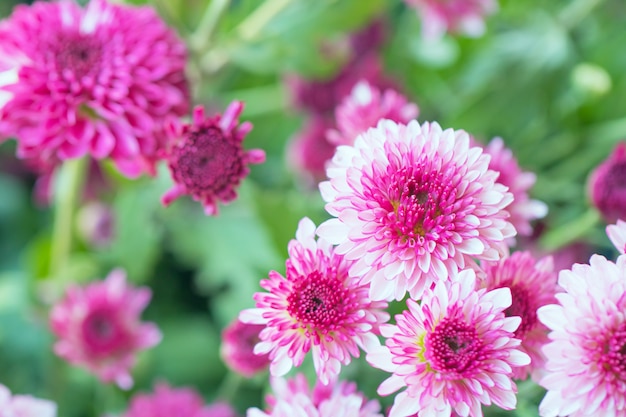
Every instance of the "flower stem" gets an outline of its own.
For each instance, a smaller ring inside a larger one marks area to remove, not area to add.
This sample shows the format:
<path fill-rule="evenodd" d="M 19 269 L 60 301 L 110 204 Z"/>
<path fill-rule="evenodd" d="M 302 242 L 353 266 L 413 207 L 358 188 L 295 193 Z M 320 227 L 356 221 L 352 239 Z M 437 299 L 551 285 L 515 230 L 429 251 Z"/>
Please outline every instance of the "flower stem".
<path fill-rule="evenodd" d="M 207 7 L 203 16 L 194 32 L 189 39 L 189 44 L 191 49 L 202 54 L 207 52 L 206 50 L 211 43 L 211 39 L 221 16 L 230 4 L 230 0 L 212 0 Z"/>
<path fill-rule="evenodd" d="M 236 31 L 241 39 L 247 41 L 251 40 L 258 35 L 271 19 L 275 17 L 279 13 L 292 1 L 290 0 L 270 0 L 264 2 L 242 22 L 237 26 Z"/>
<path fill-rule="evenodd" d="M 241 375 L 234 372 L 229 372 L 222 381 L 217 392 L 217 398 L 225 401 L 230 403 L 234 399 L 237 392 L 240 386 L 243 381 L 243 377 Z"/>

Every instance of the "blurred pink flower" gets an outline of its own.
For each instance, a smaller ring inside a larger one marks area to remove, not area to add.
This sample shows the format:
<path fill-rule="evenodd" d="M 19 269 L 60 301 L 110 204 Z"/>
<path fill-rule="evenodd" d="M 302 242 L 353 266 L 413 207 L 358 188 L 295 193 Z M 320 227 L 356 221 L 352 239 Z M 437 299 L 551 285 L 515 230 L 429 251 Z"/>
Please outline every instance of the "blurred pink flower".
<path fill-rule="evenodd" d="M 256 408 L 249 409 L 246 417 L 363 417 L 382 417 L 378 401 L 374 400 L 368 401 L 363 394 L 357 391 L 354 383 L 343 381 L 328 385 L 316 384 L 315 388 L 311 391 L 303 374 L 297 374 L 293 379 L 287 380 L 280 378 L 272 378 L 271 383 L 274 395 L 269 395 L 267 401 L 270 409 L 264 412 Z"/>
<path fill-rule="evenodd" d="M 265 328 L 265 325 L 244 323 L 236 318 L 222 333 L 221 356 L 224 361 L 230 368 L 247 377 L 250 377 L 263 370 L 267 369 L 270 362 L 267 355 L 256 355 L 253 353 L 255 345 L 260 342 L 259 335 L 260 331 Z"/>
<path fill-rule="evenodd" d="M 423 291 L 439 280 L 446 280 L 476 260 L 496 260 L 508 253 L 506 240 L 516 232 L 507 219 L 509 215 L 504 208 L 510 204 L 512 196 L 503 185 L 496 183 L 497 173 L 488 169 L 488 158 L 479 147 L 470 147 L 467 132 L 448 129 L 443 131 L 437 123 L 420 125 L 412 120 L 407 126 L 383 119 L 376 127 L 359 136 L 354 145 L 339 147 L 327 171 L 330 180 L 320 183 L 320 190 L 328 212 L 335 217 L 319 225 L 318 234 L 327 241 L 338 245 L 336 252 L 355 262 L 349 269 L 350 276 L 361 278 L 363 283 L 371 283 L 370 298 L 377 300 L 394 298 L 401 301 L 408 290 L 412 298 L 419 299 Z"/>
<path fill-rule="evenodd" d="M 236 189 L 249 172 L 248 164 L 257 164 L 265 161 L 265 152 L 259 149 L 243 150 L 242 143 L 245 136 L 253 127 L 248 121 L 239 125 L 238 118 L 244 107 L 243 102 L 234 101 L 228 106 L 223 115 L 217 114 L 211 117 L 205 117 L 203 106 L 197 106 L 194 110 L 192 124 L 183 124 L 173 121 L 168 130 L 173 140 L 167 152 L 166 157 L 171 174 L 175 184 L 162 198 L 162 203 L 167 206 L 175 199 L 186 194 L 191 195 L 194 200 L 201 202 L 207 215 L 218 215 L 218 201 L 229 203 L 237 197 Z"/>
<path fill-rule="evenodd" d="M 287 164 L 297 172 L 302 175 L 309 184 L 316 184 L 320 181 L 326 179 L 326 166 L 332 157 L 336 146 L 328 141 L 326 134 L 329 129 L 334 126 L 329 118 L 316 115 L 313 116 L 306 120 L 303 127 L 289 141 L 286 152 Z"/>
<path fill-rule="evenodd" d="M 521 340 L 520 350 L 528 354 L 532 362 L 527 366 L 515 368 L 513 374 L 516 379 L 526 379 L 530 373 L 536 382 L 544 372 L 545 356 L 540 349 L 548 342 L 548 329 L 538 321 L 537 312 L 539 307 L 549 304 L 553 304 L 556 300 L 554 296 L 557 288 L 557 274 L 554 270 L 553 262 L 551 257 L 545 257 L 538 261 L 528 252 L 515 252 L 510 257 L 504 258 L 499 261 L 487 261 L 480 263 L 486 277 L 478 284 L 488 290 L 506 287 L 511 291 L 512 299 L 511 306 L 504 311 L 506 316 L 517 316 L 521 318 L 521 323 L 514 333 L 515 337 Z"/>
<path fill-rule="evenodd" d="M 134 288 L 126 284 L 126 273 L 118 269 L 111 272 L 104 281 L 93 282 L 83 287 L 73 285 L 67 291 L 64 299 L 54 306 L 50 314 L 51 329 L 59 339 L 54 346 L 55 353 L 75 365 L 85 367 L 96 375 L 104 382 L 115 382 L 123 389 L 129 389 L 133 383 L 129 370 L 134 364 L 136 354 L 140 351 L 156 345 L 161 339 L 161 333 L 153 323 L 140 323 L 139 316 L 150 300 L 152 294 L 148 288 Z"/>
<path fill-rule="evenodd" d="M 626 253 L 626 222 L 618 218 L 616 224 L 611 224 L 606 227 L 606 233 L 610 240 L 618 251 L 622 254 Z"/>
<path fill-rule="evenodd" d="M 115 220 L 113 211 L 111 207 L 103 203 L 96 201 L 92 201 L 80 207 L 77 215 L 78 231 L 83 240 L 89 245 L 99 248 L 104 248 L 109 246 L 112 242 L 114 238 L 114 224 Z"/>
<path fill-rule="evenodd" d="M 375 127 L 381 119 L 388 119 L 398 123 L 407 123 L 416 118 L 419 113 L 417 105 L 407 102 L 406 98 L 394 90 L 388 89 L 383 92 L 371 85 L 366 81 L 361 81 L 354 86 L 350 95 L 346 96 L 341 103 L 335 110 L 335 115 L 337 126 L 336 130 L 331 130 L 327 133 L 328 141 L 336 145 L 353 145 L 357 136 L 370 128 Z"/>
<path fill-rule="evenodd" d="M 295 239 L 289 243 L 289 258 L 286 262 L 286 278 L 275 271 L 270 271 L 269 278 L 261 281 L 261 285 L 268 293 L 255 293 L 256 308 L 242 311 L 239 317 L 242 322 L 267 326 L 260 334 L 261 341 L 255 348 L 255 354 L 270 354 L 270 373 L 275 376 L 283 376 L 294 366 L 300 366 L 306 354 L 311 351 L 316 372 L 321 382 L 327 384 L 336 379 L 341 369 L 341 364 L 347 365 L 353 357 L 359 357 L 359 348 L 367 350 L 379 344 L 377 336 L 378 326 L 389 318 L 384 310 L 388 305 L 384 302 L 373 302 L 368 298 L 368 286 L 359 284 L 348 276 L 348 269 L 352 263 L 335 253 L 333 247 L 323 239 L 315 240 L 315 226 L 310 219 L 304 218 L 299 223 Z"/>
<path fill-rule="evenodd" d="M 174 416 L 193 417 L 236 417 L 236 413 L 228 403 L 216 403 L 205 407 L 203 398 L 194 390 L 190 388 L 171 388 L 167 383 L 158 383 L 153 394 L 137 394 L 131 399 L 129 408 L 122 417 L 170 417 Z"/>
<path fill-rule="evenodd" d="M 539 407 L 539 414 L 544 417 L 567 416 L 571 417 L 626 416 L 626 349 L 626 318 L 624 312 L 626 308 L 626 255 L 620 255 L 615 264 L 600 255 L 593 255 L 588 264 L 574 264 L 571 269 L 560 271 L 558 284 L 566 291 L 555 295 L 559 303 L 542 307 L 538 311 L 539 320 L 551 330 L 549 337 L 551 341 L 542 349 L 547 358 L 546 374 L 539 383 L 548 390 Z"/>
<path fill-rule="evenodd" d="M 4 127 L 0 128 L 18 139 L 18 156 L 49 161 L 54 164 L 63 160 L 89 155 L 97 159 L 110 157 L 125 176 L 134 177 L 145 171 L 152 173 L 157 151 L 164 141 L 163 122 L 165 118 L 181 116 L 187 112 L 189 97 L 185 75 L 186 51 L 185 45 L 151 8 L 109 4 L 106 0 L 93 0 L 83 9 L 72 1 L 54 2 L 37 2 L 31 6 L 17 6 L 9 19 L 0 22 L 0 95 L 0 118 Z"/>
<path fill-rule="evenodd" d="M 613 223 L 620 219 L 626 219 L 626 187 L 623 186 L 626 182 L 626 142 L 621 142 L 615 148 L 610 156 L 593 170 L 590 175 L 588 185 L 588 191 L 593 205 L 597 208 L 604 218 L 606 222 Z"/>
<path fill-rule="evenodd" d="M 57 407 L 55 403 L 51 401 L 35 398 L 29 395 L 14 395 L 12 396 L 8 388 L 0 384 L 0 417 L 56 417 L 57 413 Z"/>
<path fill-rule="evenodd" d="M 408 310 L 396 316 L 396 325 L 381 325 L 381 331 L 387 344 L 367 353 L 367 360 L 373 366 L 393 374 L 378 387 L 378 394 L 385 396 L 406 387 L 404 391 L 397 395 L 388 417 L 402 417 L 417 414 L 421 416 L 450 416 L 453 411 L 462 416 L 482 417 L 481 403 L 487 405 L 493 403 L 504 409 L 514 409 L 516 405 L 516 387 L 511 379 L 513 368 L 527 365 L 531 359 L 519 349 L 520 341 L 513 336 L 520 323 L 520 317 L 505 317 L 504 311 L 511 305 L 511 293 L 506 287 L 489 291 L 483 289 L 475 290 L 475 272 L 469 269 L 460 272 L 455 281 L 437 281 L 433 288 L 425 291 L 419 304 L 411 299 L 407 300 Z"/>

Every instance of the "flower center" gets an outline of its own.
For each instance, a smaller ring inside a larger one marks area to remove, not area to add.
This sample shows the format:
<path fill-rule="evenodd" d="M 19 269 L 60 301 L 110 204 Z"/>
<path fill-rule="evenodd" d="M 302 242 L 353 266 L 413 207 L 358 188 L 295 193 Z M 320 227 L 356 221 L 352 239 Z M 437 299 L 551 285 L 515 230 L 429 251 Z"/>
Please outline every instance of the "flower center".
<path fill-rule="evenodd" d="M 341 325 L 347 316 L 347 311 L 346 307 L 348 303 L 347 290 L 341 281 L 333 277 L 329 277 L 323 276 L 319 271 L 314 271 L 305 277 L 301 277 L 294 287 L 287 299 L 289 304 L 288 309 L 289 314 L 305 326 L 310 326 L 320 330 L 332 330 Z"/>
<path fill-rule="evenodd" d="M 512 297 L 512 304 L 504 312 L 506 317 L 517 316 L 521 318 L 521 322 L 514 334 L 516 338 L 522 338 L 527 333 L 534 328 L 538 322 L 537 313 L 537 308 L 530 304 L 531 297 L 527 289 L 524 288 L 517 285 L 513 285 L 509 287 Z"/>
<path fill-rule="evenodd" d="M 439 323 L 431 333 L 427 334 L 425 340 L 426 358 L 434 371 L 451 373 L 455 375 L 471 373 L 476 367 L 477 363 L 481 356 L 482 344 L 477 336 L 476 329 L 457 318 L 452 318 L 446 317 Z"/>
<path fill-rule="evenodd" d="M 65 71 L 70 71 L 76 79 L 92 73 L 98 68 L 101 60 L 102 50 L 102 45 L 95 37 L 74 32 L 64 32 L 58 38 L 54 50 L 54 57 L 58 71 L 64 74 Z"/>
<path fill-rule="evenodd" d="M 612 373 L 622 381 L 626 381 L 626 323 L 622 323 L 618 328 L 611 336 L 605 346 L 603 357 L 603 365 L 604 369 Z"/>
<path fill-rule="evenodd" d="M 129 336 L 125 329 L 118 323 L 115 316 L 111 311 L 105 310 L 94 310 L 89 313 L 82 323 L 82 330 L 84 341 L 89 348 L 89 352 L 97 356 L 106 356 L 119 351 L 126 349 L 130 343 Z"/>

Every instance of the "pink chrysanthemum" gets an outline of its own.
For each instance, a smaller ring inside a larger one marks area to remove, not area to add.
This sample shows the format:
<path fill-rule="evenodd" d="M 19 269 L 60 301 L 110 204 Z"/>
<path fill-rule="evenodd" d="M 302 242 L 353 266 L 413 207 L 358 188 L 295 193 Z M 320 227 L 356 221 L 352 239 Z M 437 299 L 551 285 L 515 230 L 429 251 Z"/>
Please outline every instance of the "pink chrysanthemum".
<path fill-rule="evenodd" d="M 57 411 L 57 407 L 55 403 L 51 401 L 35 398 L 29 395 L 14 395 L 12 396 L 8 388 L 0 384 L 0 417 L 56 417 Z"/>
<path fill-rule="evenodd" d="M 356 390 L 356 384 L 343 381 L 330 385 L 323 385 L 318 383 L 311 393 L 306 378 L 301 374 L 297 374 L 294 379 L 288 381 L 281 378 L 273 378 L 271 382 L 274 393 L 267 398 L 270 409 L 265 412 L 255 408 L 248 409 L 247 417 L 334 417 L 340 416 L 363 417 L 382 417 L 379 403 L 375 400 L 368 401 L 361 393 Z"/>
<path fill-rule="evenodd" d="M 504 311 L 511 306 L 511 293 L 506 287 L 488 291 L 484 289 L 475 290 L 475 274 L 473 270 L 465 270 L 460 272 L 456 280 L 436 283 L 433 289 L 426 289 L 420 304 L 410 299 L 406 301 L 409 309 L 396 316 L 397 325 L 381 325 L 381 332 L 387 338 L 386 344 L 368 353 L 367 360 L 374 366 L 393 374 L 378 387 L 379 395 L 388 395 L 402 388 L 408 388 L 396 396 L 388 417 L 405 417 L 416 413 L 420 416 L 450 416 L 453 411 L 460 416 L 482 416 L 481 403 L 487 405 L 493 403 L 504 409 L 514 409 L 516 404 L 516 387 L 511 379 L 513 368 L 526 365 L 531 361 L 528 355 L 519 350 L 520 341 L 513 336 L 520 323 L 520 317 L 505 317 Z"/>
<path fill-rule="evenodd" d="M 332 120 L 326 117 L 315 115 L 304 122 L 304 127 L 291 138 L 287 147 L 286 157 L 288 165 L 305 178 L 308 183 L 315 185 L 320 181 L 326 179 L 326 166 L 335 152 L 336 146 L 328 141 L 326 133 L 332 126 Z"/>
<path fill-rule="evenodd" d="M 186 51 L 185 45 L 151 8 L 108 4 L 106 0 L 92 0 L 84 10 L 72 1 L 56 2 L 38 2 L 31 6 L 18 6 L 10 18 L 0 23 L 0 70 L 5 72 L 2 91 L 10 97 L 0 109 L 0 117 L 8 131 L 18 139 L 18 153 L 19 157 L 57 161 L 89 155 L 97 159 L 110 157 L 124 175 L 134 177 L 145 171 L 152 172 L 155 159 L 164 139 L 163 120 L 168 117 L 179 117 L 187 112 L 189 100 L 185 75 Z"/>
<path fill-rule="evenodd" d="M 426 38 L 436 38 L 440 37 L 447 32 L 454 33 L 461 33 L 473 37 L 481 36 L 485 30 L 484 17 L 495 12 L 498 7 L 496 0 L 404 0 L 407 4 L 417 9 L 421 16 L 422 26 L 422 32 Z"/>
<path fill-rule="evenodd" d="M 610 240 L 619 252 L 622 254 L 626 253 L 626 222 L 618 218 L 616 224 L 611 224 L 606 227 L 606 233 Z"/>
<path fill-rule="evenodd" d="M 590 175 L 588 185 L 588 192 L 592 202 L 607 222 L 613 223 L 620 219 L 626 219 L 626 189 L 622 186 L 626 181 L 626 142 L 621 142 L 615 148 L 610 156 L 593 170 Z"/>
<path fill-rule="evenodd" d="M 255 293 L 256 308 L 242 311 L 240 320 L 248 323 L 263 324 L 267 327 L 259 333 L 261 341 L 255 348 L 256 355 L 269 353 L 271 362 L 270 371 L 274 376 L 283 376 L 294 366 L 299 366 L 308 352 L 312 351 L 313 363 L 319 378 L 325 385 L 337 378 L 342 364 L 348 364 L 353 356 L 358 357 L 360 348 L 366 351 L 379 344 L 377 336 L 378 326 L 389 318 L 384 310 L 387 306 L 386 302 L 372 302 L 368 296 L 368 287 L 358 283 L 348 275 L 348 268 L 353 264 L 334 252 L 333 247 L 323 239 L 315 240 L 315 226 L 310 219 L 305 218 L 300 221 L 296 234 L 296 240 L 291 241 L 288 248 L 290 257 L 286 262 L 286 278 L 274 270 L 270 272 L 269 279 L 261 280 L 261 285 L 268 293 Z"/>
<path fill-rule="evenodd" d="M 250 122 L 239 124 L 238 119 L 244 107 L 243 102 L 233 101 L 222 115 L 218 114 L 211 117 L 205 117 L 203 106 L 197 106 L 194 110 L 192 123 L 182 125 L 176 121 L 167 127 L 174 141 L 168 150 L 166 157 L 175 185 L 162 198 L 163 205 L 168 205 L 181 195 L 188 194 L 195 200 L 201 202 L 207 215 L 216 215 L 218 211 L 217 202 L 229 203 L 237 197 L 236 190 L 240 183 L 249 173 L 249 164 L 258 164 L 265 161 L 265 152 L 259 149 L 243 150 L 242 143 L 245 136 L 253 128 Z"/>
<path fill-rule="evenodd" d="M 260 341 L 259 336 L 260 331 L 266 327 L 264 325 L 256 324 L 248 324 L 236 319 L 229 326 L 225 328 L 222 334 L 221 355 L 224 361 L 230 368 L 247 377 L 250 377 L 267 368 L 270 362 L 269 361 L 268 355 L 256 355 L 253 353 L 255 345 Z"/>
<path fill-rule="evenodd" d="M 520 350 L 528 354 L 532 362 L 527 366 L 514 369 L 514 378 L 519 379 L 526 379 L 529 374 L 537 381 L 543 373 L 545 356 L 541 351 L 542 346 L 548 342 L 548 329 L 538 321 L 537 312 L 539 307 L 554 303 L 557 284 L 557 275 L 554 270 L 552 258 L 547 256 L 538 261 L 528 252 L 515 252 L 510 257 L 494 262 L 481 262 L 485 277 L 480 285 L 490 290 L 505 287 L 511 291 L 512 299 L 511 306 L 504 311 L 506 316 L 517 316 L 521 318 L 521 324 L 514 333 L 515 337 L 521 340 Z"/>
<path fill-rule="evenodd" d="M 574 264 L 571 270 L 560 271 L 558 283 L 566 292 L 556 294 L 558 304 L 545 306 L 539 309 L 538 317 L 551 331 L 549 335 L 551 341 L 543 349 L 547 358 L 546 375 L 540 382 L 548 391 L 539 408 L 540 415 L 545 417 L 566 416 L 573 417 L 626 416 L 626 314 L 626 255 L 621 255 L 614 263 L 599 255 L 593 255 L 588 264 Z"/>
<path fill-rule="evenodd" d="M 54 346 L 55 353 L 73 364 L 85 367 L 94 373 L 104 382 L 114 381 L 122 388 L 127 389 L 131 387 L 133 382 L 128 370 L 134 365 L 136 352 L 152 347 L 160 341 L 162 335 L 154 324 L 140 322 L 139 316 L 150 300 L 151 294 L 149 288 L 133 288 L 126 284 L 126 273 L 119 269 L 111 272 L 105 280 L 91 283 L 83 287 L 73 286 L 68 289 L 65 298 L 53 307 L 50 317 L 52 331 L 59 339 Z"/>
<path fill-rule="evenodd" d="M 489 169 L 499 172 L 497 182 L 506 186 L 513 195 L 513 201 L 506 208 L 509 212 L 511 216 L 509 220 L 513 225 L 519 235 L 528 236 L 532 234 L 533 230 L 530 222 L 537 219 L 542 218 L 547 214 L 548 209 L 546 204 L 540 201 L 529 198 L 528 192 L 534 184 L 536 180 L 536 175 L 531 172 L 523 172 L 520 168 L 511 150 L 505 147 L 502 139 L 496 136 L 488 145 L 484 147 L 484 152 L 490 156 Z"/>
<path fill-rule="evenodd" d="M 317 234 L 338 246 L 335 251 L 356 262 L 350 269 L 351 275 L 371 284 L 370 295 L 372 299 L 402 299 L 408 290 L 415 300 L 434 282 L 447 279 L 476 259 L 497 260 L 509 251 L 505 241 L 516 232 L 507 219 L 508 213 L 504 208 L 511 203 L 512 196 L 503 185 L 496 183 L 497 173 L 488 169 L 489 157 L 478 147 L 469 147 L 469 136 L 464 131 L 442 130 L 437 123 L 419 125 L 415 120 L 406 126 L 383 119 L 379 125 L 358 137 L 353 146 L 339 146 L 327 172 L 330 180 L 319 184 L 329 214 L 338 217 L 321 224 Z"/>
<path fill-rule="evenodd" d="M 158 383 L 153 394 L 139 394 L 134 396 L 131 400 L 129 408 L 122 417 L 169 417 L 173 416 L 196 417 L 235 417 L 236 413 L 228 403 L 217 403 L 210 406 L 205 406 L 202 397 L 194 390 L 190 388 L 171 388 L 167 383 Z"/>
<path fill-rule="evenodd" d="M 335 113 L 337 125 L 337 130 L 330 130 L 327 134 L 329 141 L 336 145 L 352 145 L 357 136 L 372 127 L 376 126 L 381 119 L 388 119 L 400 123 L 407 123 L 417 117 L 419 110 L 415 104 L 407 102 L 406 98 L 394 90 L 388 89 L 382 92 L 365 81 L 360 81 L 352 90 L 351 94 L 345 97 L 340 106 L 336 108 Z"/>

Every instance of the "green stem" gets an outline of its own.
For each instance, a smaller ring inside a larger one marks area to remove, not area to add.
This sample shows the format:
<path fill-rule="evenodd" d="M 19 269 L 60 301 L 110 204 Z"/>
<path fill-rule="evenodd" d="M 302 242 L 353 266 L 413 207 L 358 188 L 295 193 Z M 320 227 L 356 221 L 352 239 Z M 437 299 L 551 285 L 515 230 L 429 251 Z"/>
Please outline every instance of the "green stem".
<path fill-rule="evenodd" d="M 191 49 L 202 54 L 207 52 L 206 50 L 211 43 L 211 39 L 216 28 L 220 18 L 230 4 L 230 0 L 212 0 L 207 7 L 203 16 L 194 32 L 189 39 L 189 44 Z"/>
<path fill-rule="evenodd" d="M 289 5 L 292 0 L 269 0 L 264 2 L 242 22 L 237 26 L 236 31 L 241 39 L 247 41 L 254 39 L 262 30 L 267 24 L 273 18 Z"/>
<path fill-rule="evenodd" d="M 244 379 L 241 375 L 234 372 L 229 372 L 222 381 L 217 392 L 217 399 L 225 401 L 231 403 L 235 398 L 237 392 Z"/>
<path fill-rule="evenodd" d="M 590 208 L 589 210 L 573 221 L 558 227 L 546 233 L 540 240 L 540 244 L 543 249 L 549 251 L 553 251 L 572 243 L 581 238 L 593 228 L 600 220 L 600 214 L 596 209 Z"/>
<path fill-rule="evenodd" d="M 601 4 L 604 0 L 578 0 L 572 2 L 558 15 L 558 19 L 565 28 L 570 29 L 575 27 L 588 15 L 592 12 L 595 7 Z"/>

